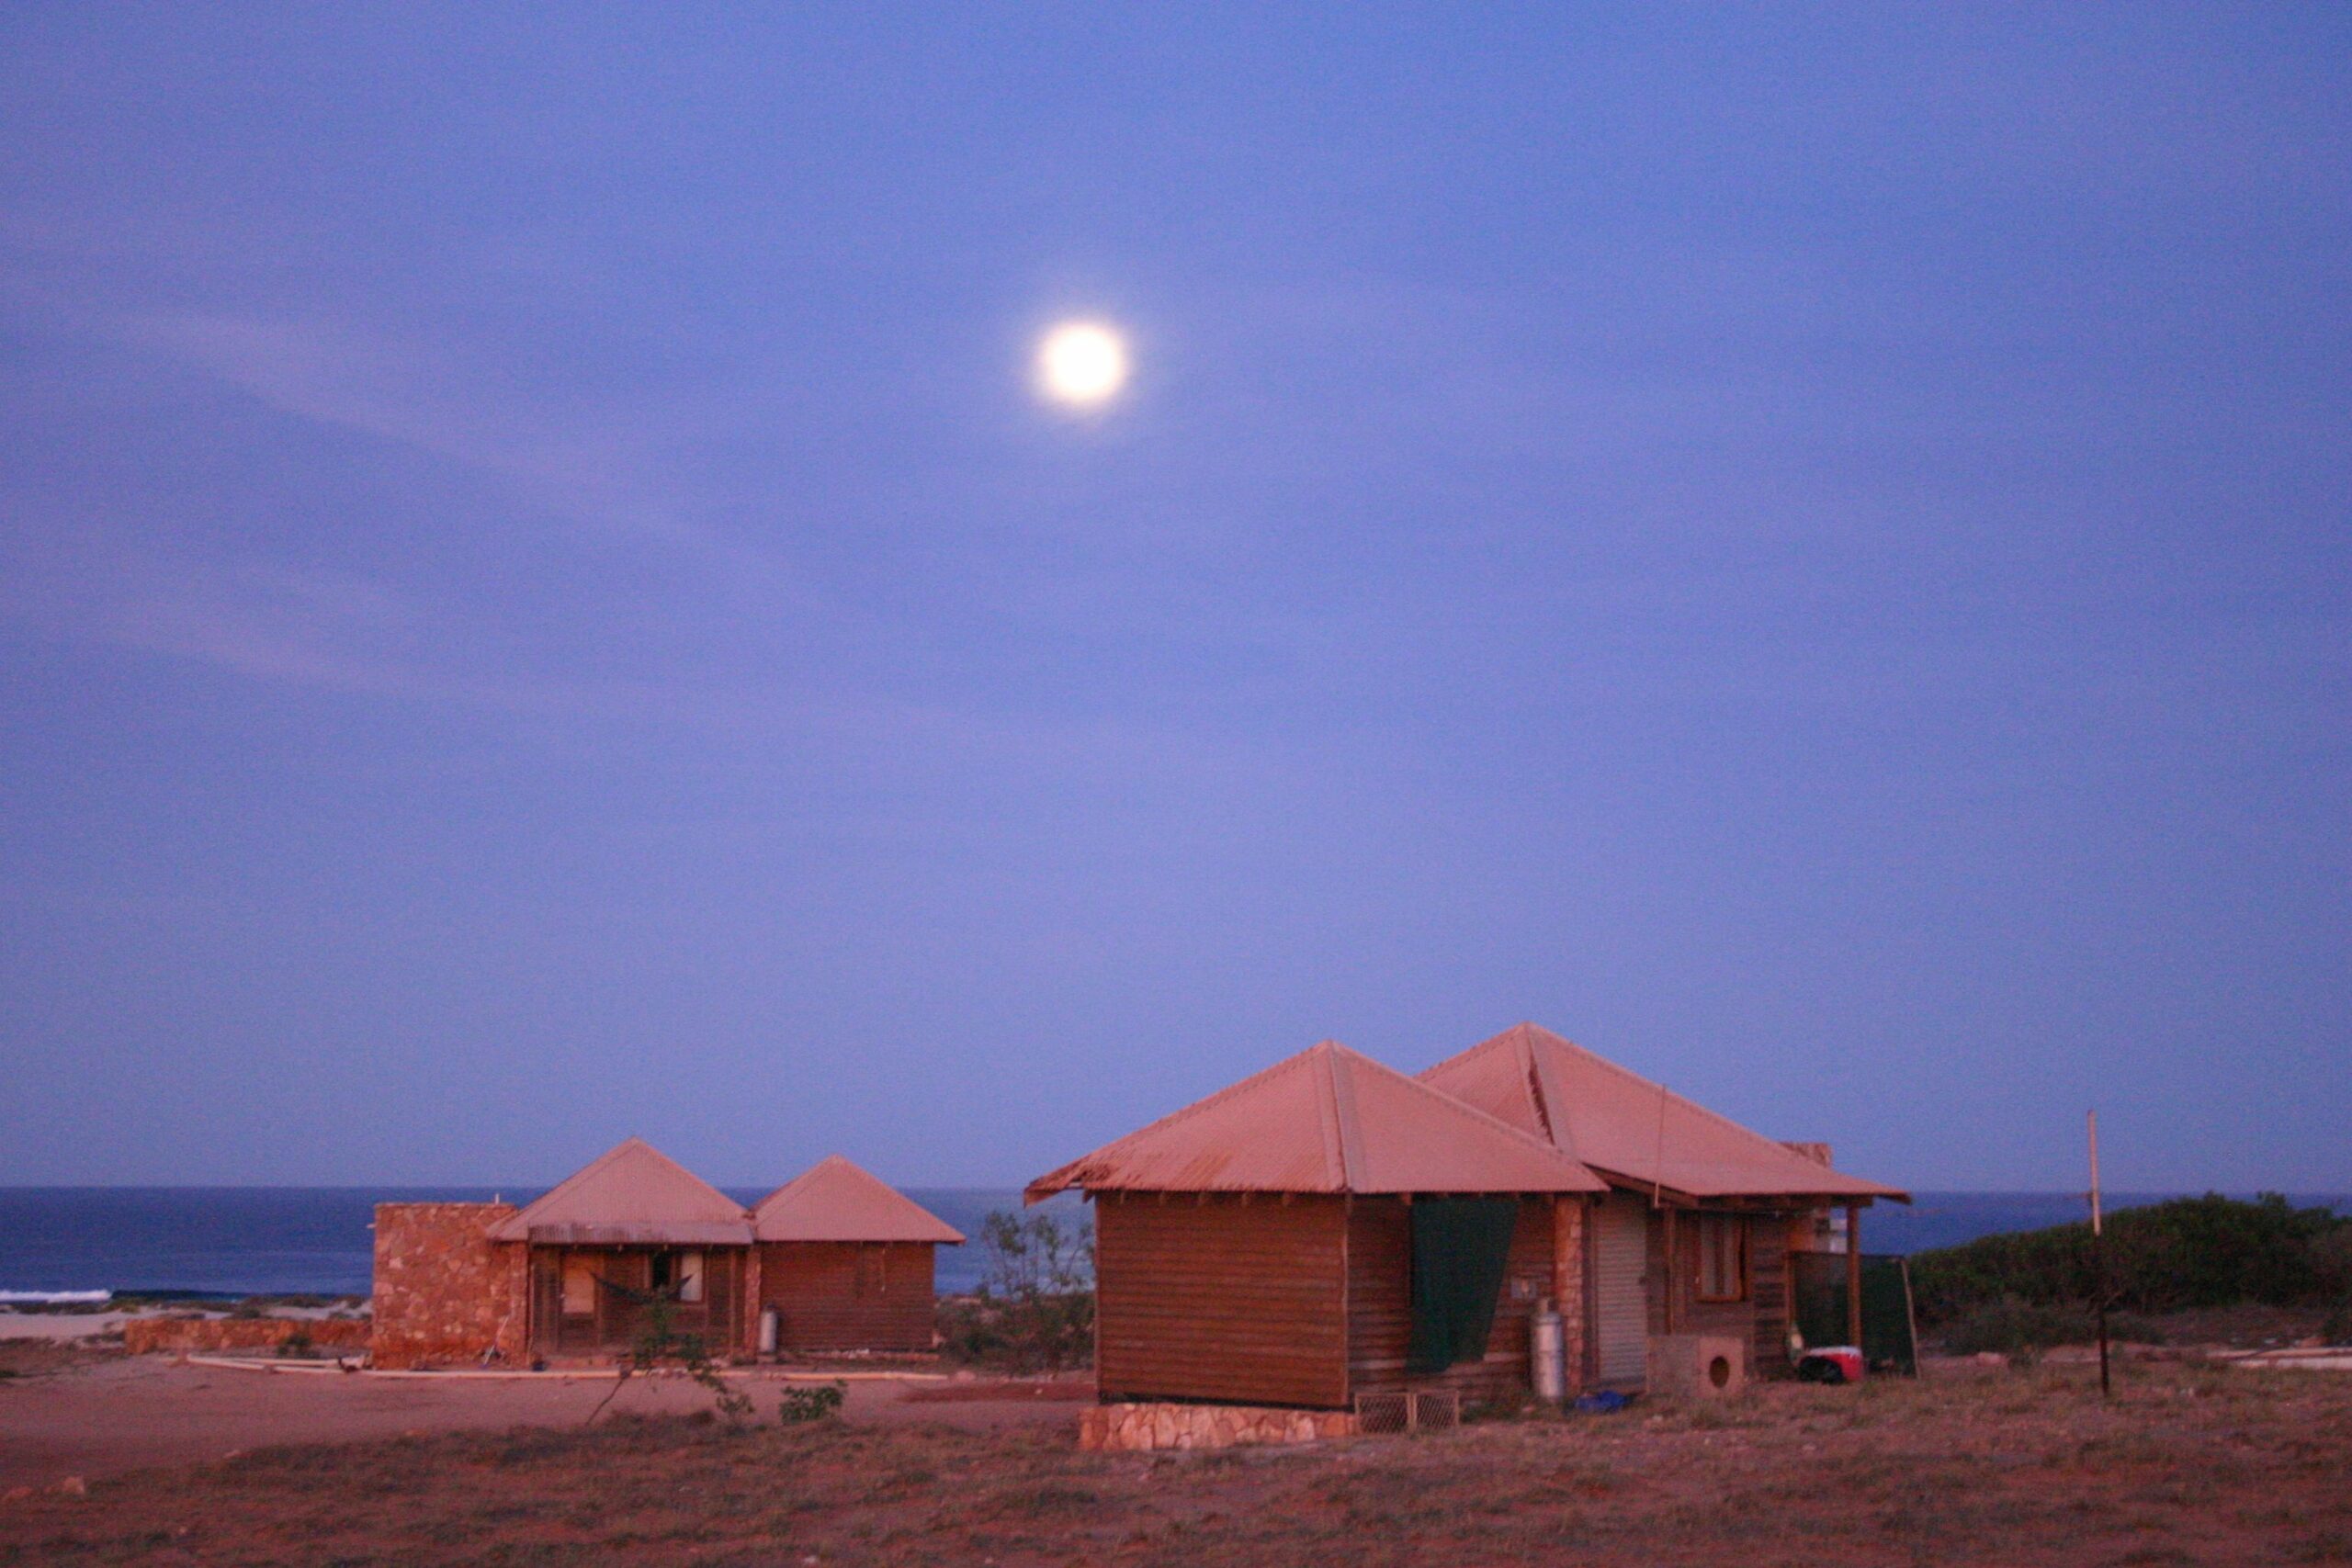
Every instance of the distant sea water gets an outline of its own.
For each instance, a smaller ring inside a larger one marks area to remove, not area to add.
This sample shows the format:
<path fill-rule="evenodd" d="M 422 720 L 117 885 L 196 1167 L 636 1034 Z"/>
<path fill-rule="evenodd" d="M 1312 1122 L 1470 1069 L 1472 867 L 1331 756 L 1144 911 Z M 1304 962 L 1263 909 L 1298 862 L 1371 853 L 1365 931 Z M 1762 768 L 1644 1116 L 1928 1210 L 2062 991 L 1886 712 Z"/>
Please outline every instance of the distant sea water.
<path fill-rule="evenodd" d="M 0 1292 L 46 1292 L 107 1290 L 120 1293 L 366 1295 L 371 1287 L 373 1205 L 382 1201 L 531 1201 L 542 1190 L 474 1188 L 0 1187 Z M 908 1195 L 971 1239 L 965 1246 L 938 1248 L 936 1283 L 942 1292 L 971 1291 L 979 1281 L 987 1258 L 978 1239 L 983 1218 L 993 1210 L 1022 1210 L 1018 1190 L 907 1189 Z M 1039 1208 L 1075 1218 L 1082 1213 L 1074 1198 L 1060 1198 Z M 747 1206 L 766 1194 L 763 1190 L 724 1190 Z"/>
<path fill-rule="evenodd" d="M 168 1292 L 207 1295 L 279 1294 L 366 1294 L 370 1285 L 372 1207 L 381 1201 L 530 1201 L 536 1190 L 465 1188 L 0 1188 L 0 1292 Z M 2086 1217 L 2085 1199 L 2073 1193 L 1922 1192 L 1913 1207 L 1883 1203 L 1864 1213 L 1861 1230 L 1865 1252 L 1907 1254 L 2002 1232 L 2040 1228 Z M 937 1283 L 943 1293 L 972 1290 L 987 1265 L 979 1224 L 990 1211 L 1022 1209 L 1017 1190 L 909 1189 L 909 1195 L 973 1239 L 937 1253 Z M 2168 1193 L 2113 1193 L 2107 1200 L 2110 1210 L 2176 1196 Z M 2352 1198 L 2291 1195 L 2293 1203 L 2352 1211 Z M 1046 1207 L 1074 1219 L 1081 1211 L 1066 1196 Z M 763 1193 L 729 1191 L 748 1204 Z"/>

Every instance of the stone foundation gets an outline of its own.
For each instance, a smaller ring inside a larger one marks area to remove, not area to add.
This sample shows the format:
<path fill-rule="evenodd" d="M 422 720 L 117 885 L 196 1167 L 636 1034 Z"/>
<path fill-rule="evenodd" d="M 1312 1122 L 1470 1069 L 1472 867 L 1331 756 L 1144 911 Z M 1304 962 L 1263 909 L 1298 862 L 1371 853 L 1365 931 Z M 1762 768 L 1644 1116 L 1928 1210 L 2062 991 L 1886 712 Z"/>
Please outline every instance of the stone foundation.
<path fill-rule="evenodd" d="M 1353 1435 L 1356 1421 L 1351 1413 L 1232 1405 L 1138 1403 L 1095 1405 L 1080 1412 L 1079 1446 L 1084 1451 L 1141 1451 L 1161 1450 L 1208 1450 L 1245 1444 L 1305 1442 Z"/>
<path fill-rule="evenodd" d="M 128 1353 L 207 1354 L 233 1349 L 273 1348 L 300 1335 L 319 1349 L 331 1353 L 364 1350 L 369 1344 L 371 1326 L 366 1319 L 226 1318 L 146 1317 L 127 1319 L 122 1325 Z"/>
<path fill-rule="evenodd" d="M 489 1229 L 519 1211 L 505 1203 L 386 1203 L 376 1206 L 372 1359 L 379 1369 L 411 1369 L 435 1362 L 475 1362 L 493 1349 L 511 1365 L 524 1360 L 528 1348 L 528 1248 L 522 1243 L 493 1243 Z"/>

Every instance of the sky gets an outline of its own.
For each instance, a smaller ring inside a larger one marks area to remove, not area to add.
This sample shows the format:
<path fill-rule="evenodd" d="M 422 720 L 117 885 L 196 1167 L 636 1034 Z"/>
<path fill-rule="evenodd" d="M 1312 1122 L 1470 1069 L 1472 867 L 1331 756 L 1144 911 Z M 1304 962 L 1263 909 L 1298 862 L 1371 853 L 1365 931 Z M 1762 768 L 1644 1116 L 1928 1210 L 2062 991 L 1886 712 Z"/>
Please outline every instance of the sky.
<path fill-rule="evenodd" d="M 763 1186 L 836 1149 L 906 1185 L 1012 1185 L 1326 1036 L 1413 1071 L 1528 1018 L 1778 1137 L 1829 1140 L 1842 1167 L 1915 1189 L 2078 1189 L 2089 1107 L 2118 1188 L 2352 1190 L 2352 16 L 2338 6 L 8 6 L 0 15 L 0 1183 L 546 1183 L 637 1133 L 719 1183 Z M 1122 333 L 1133 379 L 1085 413 L 1036 396 L 1036 344 L 1072 319 Z"/>

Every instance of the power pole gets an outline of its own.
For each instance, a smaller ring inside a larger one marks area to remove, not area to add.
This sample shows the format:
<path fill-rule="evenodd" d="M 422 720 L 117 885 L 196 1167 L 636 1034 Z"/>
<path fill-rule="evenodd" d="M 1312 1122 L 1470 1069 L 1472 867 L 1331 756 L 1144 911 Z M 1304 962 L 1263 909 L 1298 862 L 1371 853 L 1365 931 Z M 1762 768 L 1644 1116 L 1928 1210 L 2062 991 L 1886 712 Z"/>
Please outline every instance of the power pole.
<path fill-rule="evenodd" d="M 2111 1397 L 2108 1318 L 2108 1277 L 2103 1235 L 2097 1115 L 2095 1109 L 2087 1113 L 2090 1182 L 2089 1201 L 2094 1247 L 2095 1298 L 2100 1385 L 2103 1397 Z"/>

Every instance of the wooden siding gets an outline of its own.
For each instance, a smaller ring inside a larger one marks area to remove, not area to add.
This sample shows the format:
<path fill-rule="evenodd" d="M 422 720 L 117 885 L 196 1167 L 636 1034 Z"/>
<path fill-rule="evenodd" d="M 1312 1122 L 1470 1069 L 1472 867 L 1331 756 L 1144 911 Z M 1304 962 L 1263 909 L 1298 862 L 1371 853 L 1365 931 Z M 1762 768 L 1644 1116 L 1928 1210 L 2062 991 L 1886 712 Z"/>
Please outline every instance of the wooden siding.
<path fill-rule="evenodd" d="M 1786 1242 L 1789 1227 L 1783 1215 L 1759 1215 L 1751 1220 L 1748 1239 L 1754 1339 L 1749 1372 L 1752 1378 L 1774 1378 L 1792 1373 L 1787 1348 L 1792 1297 Z"/>
<path fill-rule="evenodd" d="M 1743 1339 L 1750 1348 L 1749 1376 L 1772 1379 L 1789 1372 L 1786 1340 L 1791 1308 L 1786 1242 L 1790 1217 L 1784 1213 L 1762 1212 L 1742 1214 L 1748 1264 L 1747 1289 L 1742 1300 L 1725 1302 L 1704 1302 L 1698 1298 L 1699 1229 L 1693 1211 L 1654 1211 L 1649 1214 L 1648 1270 L 1645 1292 L 1650 1333 L 1724 1335 Z M 1673 1240 L 1672 1266 L 1668 1269 L 1665 1238 L 1670 1231 Z M 1672 1312 L 1668 1314 L 1666 1290 L 1671 1288 Z"/>
<path fill-rule="evenodd" d="M 758 1304 L 779 1312 L 779 1349 L 804 1351 L 874 1350 L 928 1351 L 935 1345 L 934 1244 L 790 1242 L 760 1244 Z"/>
<path fill-rule="evenodd" d="M 1097 1381 L 1103 1400 L 1175 1399 L 1341 1408 L 1348 1402 L 1348 1352 L 1343 1284 L 1348 1233 L 1345 1203 L 1336 1197 L 1197 1201 L 1190 1195 L 1154 1198 L 1127 1194 L 1097 1203 Z"/>
<path fill-rule="evenodd" d="M 1408 1376 L 1406 1367 L 1411 1330 L 1411 1230 L 1408 1206 L 1397 1198 L 1360 1198 L 1354 1201 L 1348 1234 L 1348 1365 L 1351 1393 L 1398 1390 L 1454 1388 L 1476 1397 L 1495 1398 L 1529 1388 L 1529 1321 L 1539 1298 L 1551 1292 L 1555 1235 L 1551 1198 L 1521 1199 L 1495 1317 L 1482 1361 L 1462 1363 L 1433 1376 Z"/>
<path fill-rule="evenodd" d="M 741 1272 L 747 1248 L 598 1248 L 531 1247 L 531 1351 L 539 1356 L 607 1356 L 628 1352 L 650 1322 L 646 1304 L 636 1297 L 650 1288 L 654 1252 L 701 1251 L 704 1262 L 704 1287 L 700 1303 L 674 1303 L 671 1323 L 675 1333 L 699 1336 L 712 1351 L 724 1354 L 740 1341 Z M 591 1312 L 577 1314 L 563 1311 L 563 1280 L 567 1265 L 585 1267 L 596 1281 Z"/>

